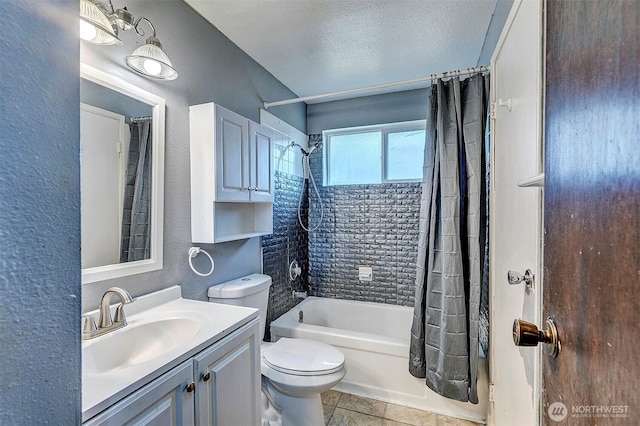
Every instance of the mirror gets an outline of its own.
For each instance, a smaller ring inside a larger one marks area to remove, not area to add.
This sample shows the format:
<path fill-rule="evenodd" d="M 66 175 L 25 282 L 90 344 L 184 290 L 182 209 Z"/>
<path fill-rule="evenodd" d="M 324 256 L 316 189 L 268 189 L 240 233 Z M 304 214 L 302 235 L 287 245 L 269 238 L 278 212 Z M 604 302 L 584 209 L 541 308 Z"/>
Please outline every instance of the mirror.
<path fill-rule="evenodd" d="M 82 280 L 83 284 L 162 269 L 163 248 L 164 133 L 165 125 L 165 99 L 137 87 L 119 78 L 81 63 L 81 103 L 80 107 L 81 135 L 81 212 Z"/>

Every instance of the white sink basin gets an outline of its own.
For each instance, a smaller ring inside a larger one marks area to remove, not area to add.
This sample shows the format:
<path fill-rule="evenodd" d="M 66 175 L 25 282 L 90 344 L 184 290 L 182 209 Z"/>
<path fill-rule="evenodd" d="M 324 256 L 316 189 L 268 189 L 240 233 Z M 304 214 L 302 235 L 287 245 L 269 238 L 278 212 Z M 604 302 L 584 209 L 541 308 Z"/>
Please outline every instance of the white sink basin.
<path fill-rule="evenodd" d="M 144 323 L 130 324 L 122 328 L 95 339 L 89 341 L 82 347 L 82 369 L 83 375 L 90 375 L 103 374 L 119 368 L 127 368 L 151 360 L 179 347 L 190 340 L 200 329 L 202 323 L 192 318 L 168 318 Z"/>
<path fill-rule="evenodd" d="M 177 286 L 139 297 L 124 307 L 128 325 L 95 338 L 82 341 L 82 416 L 85 421 L 196 354 L 258 316 L 256 309 L 183 299 L 179 287 Z M 97 311 L 87 313 L 97 318 Z"/>

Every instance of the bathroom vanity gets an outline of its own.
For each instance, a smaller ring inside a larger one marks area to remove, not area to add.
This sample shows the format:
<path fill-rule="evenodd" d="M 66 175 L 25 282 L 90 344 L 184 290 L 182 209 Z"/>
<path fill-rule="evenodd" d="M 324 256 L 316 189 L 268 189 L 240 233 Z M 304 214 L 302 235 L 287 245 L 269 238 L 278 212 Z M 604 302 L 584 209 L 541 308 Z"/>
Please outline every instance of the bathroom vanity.
<path fill-rule="evenodd" d="M 122 328 L 96 338 L 83 341 L 82 382 L 83 391 L 82 398 L 83 425 L 122 424 L 133 422 L 160 424 L 231 424 L 256 425 L 260 423 L 260 410 L 259 317 L 256 309 L 182 299 L 177 286 L 141 297 L 126 306 L 128 325 Z M 97 311 L 88 313 L 97 316 Z"/>

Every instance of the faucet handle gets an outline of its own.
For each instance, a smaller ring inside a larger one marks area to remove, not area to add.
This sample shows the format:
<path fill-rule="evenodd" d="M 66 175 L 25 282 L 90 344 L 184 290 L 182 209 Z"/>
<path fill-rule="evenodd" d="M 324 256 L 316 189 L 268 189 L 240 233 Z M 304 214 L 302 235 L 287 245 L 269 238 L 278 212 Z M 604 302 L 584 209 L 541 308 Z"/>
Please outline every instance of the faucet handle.
<path fill-rule="evenodd" d="M 89 333 L 94 332 L 98 329 L 97 328 L 95 320 L 92 315 L 82 315 L 82 332 L 85 333 Z"/>
<path fill-rule="evenodd" d="M 114 323 L 122 323 L 123 325 L 127 325 L 127 324 L 123 307 L 124 303 L 119 303 L 116 307 L 113 320 Z"/>

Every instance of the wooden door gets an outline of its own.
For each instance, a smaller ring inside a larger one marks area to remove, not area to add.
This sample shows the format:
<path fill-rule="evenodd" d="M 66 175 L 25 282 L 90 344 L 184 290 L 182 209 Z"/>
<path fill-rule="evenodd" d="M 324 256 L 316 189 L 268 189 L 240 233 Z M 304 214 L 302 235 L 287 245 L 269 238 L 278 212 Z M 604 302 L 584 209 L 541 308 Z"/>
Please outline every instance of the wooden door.
<path fill-rule="evenodd" d="M 555 318 L 563 348 L 557 358 L 543 357 L 543 420 L 548 424 L 638 424 L 640 417 L 640 368 L 638 364 L 640 344 L 640 130 L 640 3 L 634 0 L 611 1 L 548 0 L 546 36 L 545 180 L 544 201 L 544 314 Z"/>

